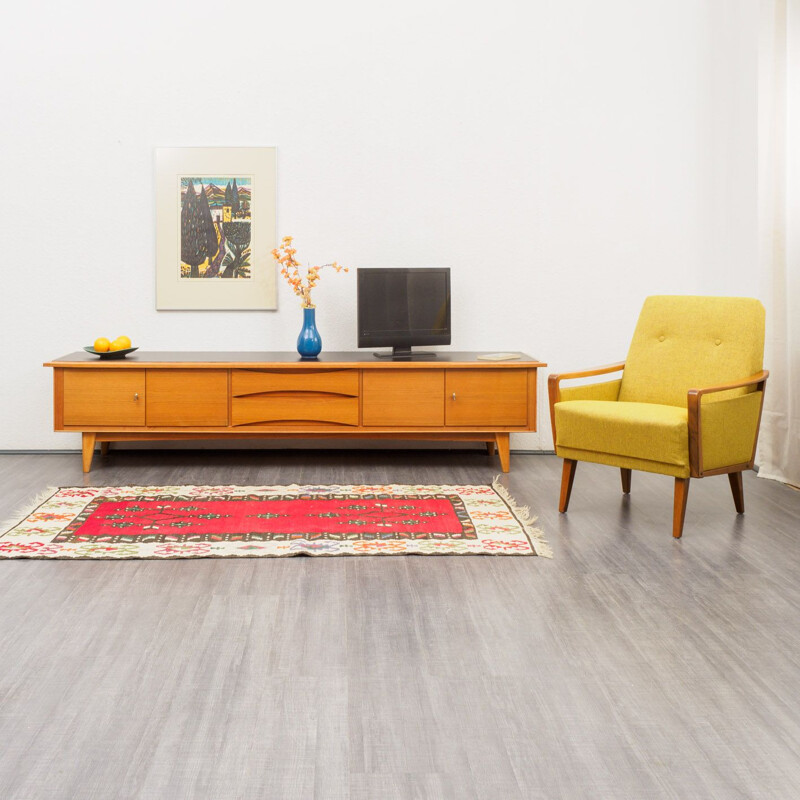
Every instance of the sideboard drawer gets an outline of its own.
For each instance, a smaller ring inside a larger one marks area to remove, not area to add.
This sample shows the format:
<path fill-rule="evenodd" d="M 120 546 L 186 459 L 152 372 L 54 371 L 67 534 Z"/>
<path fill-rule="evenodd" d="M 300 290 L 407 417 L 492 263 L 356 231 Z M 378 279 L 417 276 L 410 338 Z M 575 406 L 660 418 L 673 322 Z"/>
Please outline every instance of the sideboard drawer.
<path fill-rule="evenodd" d="M 500 426 L 505 427 L 526 426 L 528 422 L 528 378 L 526 369 L 487 369 L 473 370 L 447 369 L 445 383 L 446 425 L 451 426 Z"/>
<path fill-rule="evenodd" d="M 357 397 L 359 392 L 359 370 L 338 370 L 313 369 L 279 371 L 271 370 L 232 370 L 232 395 L 236 397 L 273 392 L 316 392 Z"/>
<path fill-rule="evenodd" d="M 146 419 L 148 427 L 223 427 L 228 425 L 228 370 L 190 369 L 149 369 L 147 373 Z"/>
<path fill-rule="evenodd" d="M 308 393 L 261 395 L 245 397 L 234 397 L 232 401 L 232 426 L 267 424 L 272 425 L 282 423 L 290 424 L 297 422 L 357 426 L 359 419 L 359 401 L 357 397 L 341 397 Z"/>
<path fill-rule="evenodd" d="M 145 426 L 145 369 L 82 368 L 64 370 L 63 381 L 63 424 L 69 426 L 77 425 L 92 426 Z"/>

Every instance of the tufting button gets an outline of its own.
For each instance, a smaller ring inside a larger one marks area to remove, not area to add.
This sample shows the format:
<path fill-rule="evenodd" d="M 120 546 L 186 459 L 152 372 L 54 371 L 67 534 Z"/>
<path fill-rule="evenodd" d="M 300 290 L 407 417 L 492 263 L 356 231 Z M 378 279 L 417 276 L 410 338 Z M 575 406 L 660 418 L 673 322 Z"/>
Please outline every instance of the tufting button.
<path fill-rule="evenodd" d="M 715 338 L 715 345 L 719 346 L 721 343 L 721 339 L 717 338 L 716 340 Z"/>
<path fill-rule="evenodd" d="M 665 337 L 664 335 L 660 335 L 658 338 L 659 342 L 663 342 L 665 341 Z"/>

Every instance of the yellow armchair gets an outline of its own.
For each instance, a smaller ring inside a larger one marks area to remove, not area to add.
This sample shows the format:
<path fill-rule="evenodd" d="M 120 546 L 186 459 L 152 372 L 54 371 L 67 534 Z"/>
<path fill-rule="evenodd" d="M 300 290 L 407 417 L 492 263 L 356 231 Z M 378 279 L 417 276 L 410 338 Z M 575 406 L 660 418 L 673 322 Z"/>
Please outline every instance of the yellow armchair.
<path fill-rule="evenodd" d="M 593 369 L 549 376 L 548 384 L 552 430 L 556 454 L 564 459 L 559 510 L 566 513 L 578 460 L 619 467 L 624 494 L 630 493 L 632 469 L 674 476 L 673 537 L 680 538 L 683 529 L 690 478 L 728 474 L 737 513 L 744 513 L 742 470 L 753 468 L 767 373 L 763 370 L 764 310 L 759 301 L 747 298 L 656 296 L 645 300 L 626 361 Z M 603 376 L 621 372 L 621 378 L 575 386 L 561 386 L 565 381 Z"/>

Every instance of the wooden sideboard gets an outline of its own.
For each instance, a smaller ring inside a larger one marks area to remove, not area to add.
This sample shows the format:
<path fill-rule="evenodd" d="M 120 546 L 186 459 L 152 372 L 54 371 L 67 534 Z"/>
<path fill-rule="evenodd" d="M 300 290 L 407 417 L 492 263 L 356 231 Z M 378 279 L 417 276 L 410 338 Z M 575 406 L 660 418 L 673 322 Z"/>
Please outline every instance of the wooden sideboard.
<path fill-rule="evenodd" d="M 237 438 L 376 438 L 486 442 L 490 457 L 496 446 L 503 472 L 509 471 L 509 433 L 536 430 L 537 369 L 547 365 L 525 355 L 514 361 L 491 362 L 477 359 L 478 353 L 442 352 L 432 360 L 382 361 L 365 352 L 323 354 L 315 361 L 300 360 L 296 353 L 222 352 L 137 352 L 121 360 L 102 360 L 82 351 L 44 363 L 54 371 L 54 429 L 82 433 L 83 470 L 89 472 L 96 443 L 105 448 L 114 441 Z"/>

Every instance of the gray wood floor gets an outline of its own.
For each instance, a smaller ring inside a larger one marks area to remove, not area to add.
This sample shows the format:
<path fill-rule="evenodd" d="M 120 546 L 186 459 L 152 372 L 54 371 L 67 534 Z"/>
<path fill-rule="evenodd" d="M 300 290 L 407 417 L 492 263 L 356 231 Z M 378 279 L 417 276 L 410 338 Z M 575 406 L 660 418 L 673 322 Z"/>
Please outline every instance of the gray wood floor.
<path fill-rule="evenodd" d="M 692 482 L 684 538 L 676 543 L 670 536 L 672 480 L 634 472 L 632 497 L 622 498 L 618 470 L 580 464 L 568 516 L 556 512 L 561 463 L 553 456 L 517 455 L 504 481 L 517 499 L 534 507 L 556 558 L 392 557 L 95 562 L 13 561 L 0 563 L 0 792 L 2 800 L 148 798 L 326 798 L 425 798 L 554 800 L 560 798 L 794 799 L 800 792 L 800 493 L 749 474 L 745 477 L 747 515 L 736 517 L 725 476 Z M 484 483 L 498 471 L 497 461 L 470 451 L 126 451 L 96 461 L 90 484 L 404 482 Z M 82 485 L 79 455 L 0 455 L 0 519 L 47 485 Z"/>

